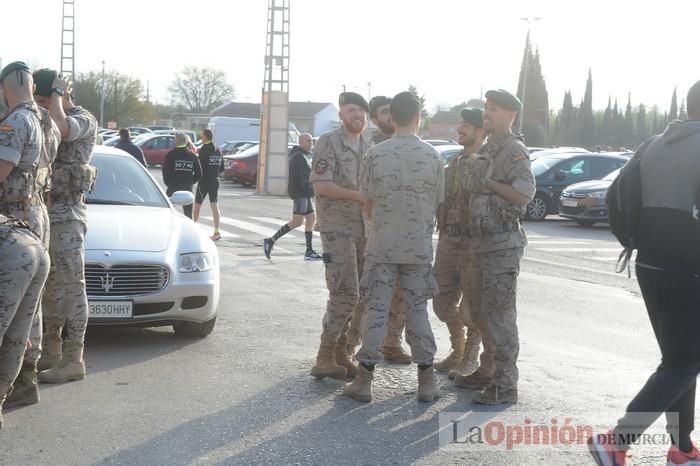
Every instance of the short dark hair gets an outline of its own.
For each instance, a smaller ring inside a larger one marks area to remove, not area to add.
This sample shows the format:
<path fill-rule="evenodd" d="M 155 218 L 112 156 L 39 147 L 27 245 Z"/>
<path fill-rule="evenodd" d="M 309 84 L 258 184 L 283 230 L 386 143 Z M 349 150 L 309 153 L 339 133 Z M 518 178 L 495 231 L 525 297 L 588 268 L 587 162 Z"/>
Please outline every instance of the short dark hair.
<path fill-rule="evenodd" d="M 126 128 L 121 128 L 119 131 L 119 135 L 121 139 L 126 141 L 130 140 L 130 133 L 128 129 Z"/>
<path fill-rule="evenodd" d="M 698 81 L 689 89 L 687 97 L 687 110 L 688 118 L 692 120 L 700 120 L 700 81 Z"/>
<path fill-rule="evenodd" d="M 399 126 L 407 126 L 412 121 L 416 114 L 419 114 L 421 110 L 421 103 L 417 96 L 410 92 L 406 91 L 400 93 L 393 97 L 390 106 L 390 111 L 394 122 Z"/>
<path fill-rule="evenodd" d="M 213 132 L 209 129 L 204 129 L 202 133 L 208 140 L 213 140 Z"/>

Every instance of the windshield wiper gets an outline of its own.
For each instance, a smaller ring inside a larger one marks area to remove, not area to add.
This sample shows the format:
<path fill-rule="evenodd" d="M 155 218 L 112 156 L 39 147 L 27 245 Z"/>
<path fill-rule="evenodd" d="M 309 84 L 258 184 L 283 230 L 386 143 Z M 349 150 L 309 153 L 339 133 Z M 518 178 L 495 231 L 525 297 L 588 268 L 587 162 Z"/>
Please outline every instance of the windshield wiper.
<path fill-rule="evenodd" d="M 87 198 L 86 200 L 86 204 L 91 204 L 114 205 L 128 205 L 130 206 L 137 205 L 132 203 L 121 201 L 110 200 L 102 199 Z"/>

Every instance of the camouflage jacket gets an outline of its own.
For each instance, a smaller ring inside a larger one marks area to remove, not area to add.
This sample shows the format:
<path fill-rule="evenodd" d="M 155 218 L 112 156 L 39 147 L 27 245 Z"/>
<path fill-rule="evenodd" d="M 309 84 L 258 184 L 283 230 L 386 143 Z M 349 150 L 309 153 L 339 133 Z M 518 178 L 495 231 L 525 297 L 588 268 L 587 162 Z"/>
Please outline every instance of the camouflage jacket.
<path fill-rule="evenodd" d="M 7 213 L 10 204 L 14 205 L 21 203 L 28 207 L 29 203 L 36 203 L 35 182 L 40 156 L 43 146 L 43 135 L 38 107 L 33 103 L 21 103 L 10 112 L 0 123 L 0 159 L 9 162 L 15 166 L 8 176 L 0 185 L 0 203 L 3 212 Z"/>
<path fill-rule="evenodd" d="M 467 179 L 466 186 L 469 193 L 469 213 L 468 228 L 470 236 L 477 240 L 469 243 L 475 252 L 484 252 L 523 247 L 528 243 L 519 221 L 526 209 L 514 205 L 488 189 L 486 182 L 489 179 L 512 186 L 514 190 L 532 199 L 535 192 L 535 182 L 530 166 L 528 151 L 520 138 L 511 133 L 498 137 L 491 137 L 475 156 L 467 161 Z"/>

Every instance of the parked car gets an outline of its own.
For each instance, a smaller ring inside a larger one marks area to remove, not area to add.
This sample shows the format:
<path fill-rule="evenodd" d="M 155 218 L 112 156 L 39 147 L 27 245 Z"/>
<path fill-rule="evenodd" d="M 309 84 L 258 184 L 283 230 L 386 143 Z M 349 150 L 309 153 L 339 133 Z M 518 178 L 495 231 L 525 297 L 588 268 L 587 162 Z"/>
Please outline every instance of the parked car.
<path fill-rule="evenodd" d="M 544 156 L 532 162 L 532 169 L 536 182 L 536 193 L 534 199 L 527 205 L 526 218 L 530 220 L 542 220 L 549 214 L 559 214 L 559 202 L 562 192 L 570 185 L 581 182 L 601 179 L 613 171 L 624 166 L 630 157 L 615 154 L 597 153 L 572 153 Z"/>
<path fill-rule="evenodd" d="M 247 186 L 251 186 L 257 183 L 257 173 L 259 152 L 260 146 L 256 145 L 248 149 L 237 154 L 224 156 L 224 170 L 222 177 Z"/>
<path fill-rule="evenodd" d="M 443 161 L 444 165 L 447 165 L 450 159 L 457 155 L 461 154 L 463 151 L 463 146 L 452 144 L 447 145 L 440 145 L 435 147 L 438 151 Z"/>
<path fill-rule="evenodd" d="M 147 128 L 154 132 L 157 131 L 163 130 L 170 131 L 174 131 L 175 129 L 174 127 L 161 125 L 150 125 L 152 126 L 148 126 Z"/>
<path fill-rule="evenodd" d="M 196 147 L 200 142 L 196 132 L 192 130 L 156 130 L 153 134 L 166 135 L 174 135 L 178 132 L 186 134 Z"/>
<path fill-rule="evenodd" d="M 603 179 L 584 182 L 571 185 L 564 190 L 560 198 L 560 216 L 566 218 L 572 219 L 582 226 L 591 226 L 598 222 L 608 222 L 608 211 L 606 201 L 607 190 L 618 175 L 621 169 L 617 169 L 606 176 Z"/>
<path fill-rule="evenodd" d="M 154 132 L 148 128 L 142 127 L 129 127 L 127 128 L 132 136 L 132 137 L 144 134 L 151 134 Z"/>
<path fill-rule="evenodd" d="M 85 241 L 85 262 L 86 284 L 89 306 L 89 325 L 154 327 L 172 325 L 176 334 L 189 337 L 207 337 L 215 327 L 220 291 L 220 263 L 216 245 L 190 220 L 173 207 L 194 201 L 192 192 L 177 192 L 169 199 L 144 167 L 131 156 L 117 149 L 96 145 L 91 163 L 98 171 L 98 180 L 93 191 L 86 196 L 89 228 Z"/>
<path fill-rule="evenodd" d="M 208 123 L 208 128 L 213 132 L 214 138 L 213 142 L 218 146 L 227 141 L 236 140 L 245 140 L 250 141 L 259 140 L 260 136 L 260 118 L 227 117 L 217 116 L 211 118 Z M 296 144 L 300 134 L 294 123 L 288 121 L 288 142 Z"/>
<path fill-rule="evenodd" d="M 171 150 L 175 148 L 175 136 L 166 134 L 155 134 L 134 143 L 141 148 L 144 154 L 145 159 L 149 165 L 162 165 L 164 162 L 166 154 Z"/>
<path fill-rule="evenodd" d="M 428 139 L 427 139 L 423 141 L 426 142 L 434 146 L 455 145 L 458 143 L 456 141 L 448 140 Z"/>
<path fill-rule="evenodd" d="M 240 152 L 260 143 L 257 141 L 241 141 L 235 140 L 233 141 L 228 141 L 220 145 L 219 148 L 223 156 L 224 155 L 232 155 L 238 152 Z"/>
<path fill-rule="evenodd" d="M 541 149 L 535 148 L 529 148 L 530 152 L 530 160 L 535 160 L 541 157 L 546 157 L 546 156 L 562 154 L 581 153 L 591 153 L 584 148 L 574 147 L 560 147 L 558 148 L 545 148 Z M 539 150 L 532 150 L 537 149 Z"/>

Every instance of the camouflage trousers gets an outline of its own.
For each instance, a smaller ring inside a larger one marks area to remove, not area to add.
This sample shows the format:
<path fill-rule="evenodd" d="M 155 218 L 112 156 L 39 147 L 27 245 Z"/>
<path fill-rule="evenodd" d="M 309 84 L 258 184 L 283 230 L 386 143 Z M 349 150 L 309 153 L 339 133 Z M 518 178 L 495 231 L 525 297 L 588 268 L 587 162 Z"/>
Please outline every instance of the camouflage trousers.
<path fill-rule="evenodd" d="M 441 236 L 437 245 L 435 265 L 435 275 L 439 289 L 439 294 L 433 301 L 433 308 L 436 315 L 441 321 L 447 324 L 463 324 L 467 329 L 467 344 L 478 347 L 481 343 L 481 333 L 473 321 L 470 310 L 469 295 L 470 282 L 473 264 L 468 242 L 450 240 Z"/>
<path fill-rule="evenodd" d="M 470 304 L 472 317 L 477 327 L 481 329 L 484 347 L 479 373 L 493 377 L 493 383 L 506 388 L 516 388 L 518 380 L 517 360 L 519 352 L 519 341 L 516 304 L 517 290 L 517 281 L 523 249 L 517 248 L 483 253 L 474 253 L 472 257 L 473 265 L 470 292 Z"/>
<path fill-rule="evenodd" d="M 7 393 L 20 371 L 32 322 L 49 270 L 49 254 L 36 235 L 26 229 L 4 226 L 0 226 L 0 396 Z"/>
<path fill-rule="evenodd" d="M 388 326 L 387 327 L 387 335 L 383 345 L 387 347 L 397 348 L 402 346 L 403 334 L 405 329 L 406 319 L 406 309 L 405 300 L 401 289 L 397 287 L 394 292 L 390 305 Z M 365 297 L 361 294 L 359 303 L 356 309 L 353 313 L 348 332 L 348 344 L 354 346 L 359 345 L 362 339 L 362 330 L 365 324 L 367 314 L 366 301 Z"/>
<path fill-rule="evenodd" d="M 320 232 L 321 240 L 324 253 L 325 273 L 327 287 L 329 295 L 326 309 L 322 323 L 324 335 L 332 336 L 338 338 L 348 323 L 359 302 L 359 281 L 364 265 L 365 239 L 355 237 L 349 234 L 337 232 Z"/>
<path fill-rule="evenodd" d="M 39 237 L 44 246 L 48 251 L 50 240 L 50 223 L 48 215 L 48 210 L 45 204 L 42 202 L 38 204 L 30 206 L 27 210 L 17 207 L 9 210 L 8 214 L 18 219 L 24 220 Z M 27 350 L 24 359 L 25 363 L 33 364 L 37 363 L 41 355 L 42 347 L 42 304 L 40 298 L 32 324 L 29 339 L 31 343 L 31 349 Z"/>
<path fill-rule="evenodd" d="M 73 342 L 83 341 L 88 319 L 88 305 L 85 285 L 84 262 L 84 239 L 86 231 L 85 223 L 77 221 L 51 223 L 51 239 L 50 243 L 51 269 L 46 287 L 46 291 L 43 299 L 46 334 L 59 336 L 65 327 L 65 340 Z"/>
<path fill-rule="evenodd" d="M 406 307 L 406 338 L 411 350 L 413 360 L 416 364 L 425 365 L 432 364 L 436 350 L 436 344 L 428 316 L 427 303 L 438 291 L 431 264 L 389 264 L 367 263 L 364 271 L 362 291 L 367 300 L 367 317 L 363 333 L 363 344 L 356 357 L 358 361 L 369 365 L 381 363 L 383 359 L 381 351 L 386 337 L 389 313 L 389 305 L 397 285 L 402 289 Z"/>

